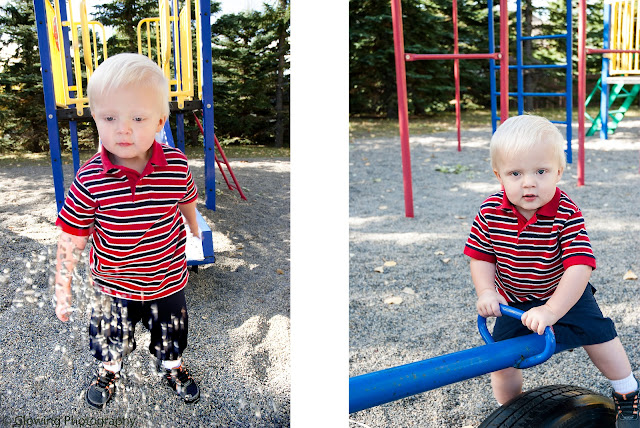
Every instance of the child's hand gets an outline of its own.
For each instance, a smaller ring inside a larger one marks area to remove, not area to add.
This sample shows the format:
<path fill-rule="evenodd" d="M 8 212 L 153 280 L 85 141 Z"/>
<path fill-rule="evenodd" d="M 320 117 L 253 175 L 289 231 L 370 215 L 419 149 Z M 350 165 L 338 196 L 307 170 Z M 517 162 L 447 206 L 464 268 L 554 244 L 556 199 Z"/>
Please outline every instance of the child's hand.
<path fill-rule="evenodd" d="M 201 232 L 198 227 L 194 230 L 195 229 L 191 229 L 193 236 L 199 239 L 203 239 L 201 237 Z"/>
<path fill-rule="evenodd" d="M 506 305 L 508 304 L 505 298 L 496 291 L 494 290 L 486 290 L 479 294 L 476 305 L 478 314 L 484 317 L 497 316 L 495 317 L 501 316 L 501 312 L 499 306 L 500 303 Z"/>
<path fill-rule="evenodd" d="M 560 319 L 547 305 L 543 305 L 531 309 L 523 314 L 521 321 L 526 327 L 540 335 L 543 335 L 546 327 L 548 326 L 552 326 Z"/>
<path fill-rule="evenodd" d="M 63 322 L 69 321 L 69 315 L 71 311 L 71 294 L 70 290 L 62 286 L 63 285 L 56 284 L 55 288 L 56 304 L 55 312 L 57 317 Z"/>

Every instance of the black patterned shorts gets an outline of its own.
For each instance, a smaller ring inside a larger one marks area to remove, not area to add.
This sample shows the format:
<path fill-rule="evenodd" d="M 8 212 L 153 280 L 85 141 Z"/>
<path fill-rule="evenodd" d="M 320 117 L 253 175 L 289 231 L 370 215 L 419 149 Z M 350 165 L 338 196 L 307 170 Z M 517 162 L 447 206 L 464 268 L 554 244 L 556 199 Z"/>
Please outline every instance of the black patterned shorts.
<path fill-rule="evenodd" d="M 99 293 L 93 306 L 89 330 L 89 341 L 92 354 L 99 360 L 107 362 L 120 360 L 136 348 L 134 333 L 136 324 L 141 321 L 151 334 L 149 352 L 160 360 L 174 360 L 180 357 L 187 346 L 188 326 L 188 317 L 184 291 L 180 291 L 161 299 L 145 301 L 135 301 L 117 298 Z"/>

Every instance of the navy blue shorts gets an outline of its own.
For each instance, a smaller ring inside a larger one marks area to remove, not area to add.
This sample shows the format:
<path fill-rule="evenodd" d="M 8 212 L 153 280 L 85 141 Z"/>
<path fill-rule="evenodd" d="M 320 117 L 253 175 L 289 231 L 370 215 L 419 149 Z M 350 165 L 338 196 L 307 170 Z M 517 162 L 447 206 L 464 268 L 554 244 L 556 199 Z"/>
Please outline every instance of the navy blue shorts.
<path fill-rule="evenodd" d="M 137 348 L 134 336 L 135 325 L 140 321 L 152 333 L 148 351 L 160 360 L 177 360 L 187 347 L 188 325 L 188 317 L 184 289 L 169 296 L 158 300 L 136 301 L 116 298 L 100 293 L 95 304 L 92 309 L 89 331 L 89 344 L 94 357 L 104 362 L 117 361 Z"/>
<path fill-rule="evenodd" d="M 592 285 L 588 284 L 583 294 L 578 301 L 553 327 L 557 343 L 573 348 L 607 342 L 615 338 L 617 334 L 613 321 L 609 318 L 604 317 L 594 297 L 596 290 Z M 492 336 L 497 341 L 526 335 L 533 333 L 520 320 L 507 316 L 497 317 Z M 510 306 L 526 312 L 531 308 L 543 305 L 546 301 L 536 300 L 531 302 L 519 303 L 511 303 Z"/>

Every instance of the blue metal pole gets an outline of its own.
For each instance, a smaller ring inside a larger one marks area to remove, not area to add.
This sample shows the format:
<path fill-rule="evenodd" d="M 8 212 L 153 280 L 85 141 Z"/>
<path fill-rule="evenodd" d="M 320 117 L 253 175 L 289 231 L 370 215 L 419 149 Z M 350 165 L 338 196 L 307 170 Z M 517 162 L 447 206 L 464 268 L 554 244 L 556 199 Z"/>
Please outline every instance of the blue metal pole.
<path fill-rule="evenodd" d="M 171 129 L 169 120 L 167 120 L 164 125 L 164 130 L 166 141 L 166 143 L 170 146 L 176 148 L 175 143 L 173 137 L 172 131 Z"/>
<path fill-rule="evenodd" d="M 46 117 L 46 121 L 48 130 L 49 146 L 57 207 L 57 211 L 60 211 L 64 203 L 65 190 L 60 147 L 59 131 L 56 108 L 53 78 L 53 72 L 51 68 L 51 58 L 50 56 L 46 13 L 44 3 L 45 0 L 34 0 L 34 5 L 37 31 L 38 35 L 38 43 L 41 65 L 41 72 L 43 80 L 43 85 Z"/>
<path fill-rule="evenodd" d="M 546 361 L 550 356 L 568 348 L 562 345 L 556 347 L 555 335 L 550 327 L 546 327 L 544 336 L 532 334 L 498 342 L 494 341 L 486 326 L 486 318 L 479 316 L 478 321 L 479 332 L 487 345 L 421 361 L 349 378 L 349 412 L 351 413 L 427 391 L 446 385 L 509 367 L 528 368 Z M 524 311 L 501 304 L 500 308 L 503 315 L 521 319 Z"/>
<path fill-rule="evenodd" d="M 205 185 L 206 189 L 205 204 L 208 209 L 215 210 L 215 148 L 213 88 L 212 54 L 211 39 L 211 6 L 209 0 L 199 0 L 201 5 L 200 10 L 201 29 L 202 39 L 201 47 L 202 51 L 202 74 L 203 78 L 202 87 L 203 120 L 204 140 Z"/>
<path fill-rule="evenodd" d="M 176 121 L 177 143 L 177 147 L 185 154 L 185 143 L 184 120 L 184 113 L 181 112 L 176 114 Z"/>
<path fill-rule="evenodd" d="M 567 0 L 566 5 L 567 10 L 566 19 L 567 26 L 566 39 L 566 91 L 567 95 L 566 100 L 566 137 L 567 141 L 566 160 L 568 163 L 572 163 L 572 151 L 571 147 L 572 137 L 572 109 L 573 97 L 572 90 L 573 86 L 572 63 L 572 40 L 573 36 L 572 29 L 572 7 L 571 0 Z"/>
<path fill-rule="evenodd" d="M 497 98 L 495 77 L 496 71 L 495 59 L 490 59 L 489 65 L 490 67 L 490 75 L 491 115 L 492 133 L 496 133 L 498 117 L 497 116 Z M 489 44 L 489 53 L 495 53 L 495 40 L 493 8 L 493 0 L 488 0 L 488 22 Z"/>
<path fill-rule="evenodd" d="M 600 134 L 600 138 L 607 140 L 608 138 L 609 97 L 609 88 L 607 82 L 609 75 L 609 60 L 608 55 L 602 55 L 601 84 L 600 115 L 601 125 Z M 604 25 L 603 30 L 603 49 L 610 49 L 610 31 L 611 9 L 612 5 L 605 2 L 603 13 L 603 21 Z"/>
<path fill-rule="evenodd" d="M 79 145 L 78 142 L 77 121 L 73 120 L 69 121 L 70 136 L 71 142 L 73 163 L 74 171 L 74 175 L 76 174 L 80 167 Z"/>
<path fill-rule="evenodd" d="M 422 361 L 391 368 L 350 378 L 349 383 L 349 412 L 351 413 L 427 391 L 446 385 L 514 366 L 524 358 L 531 357 L 542 352 L 545 347 L 545 338 L 536 334 L 524 336 L 498 342 Z"/>
<path fill-rule="evenodd" d="M 517 71 L 517 95 L 518 115 L 522 115 L 524 111 L 523 80 L 523 70 L 522 37 L 522 20 L 521 13 L 522 15 L 521 0 L 517 0 L 516 23 L 516 49 Z"/>

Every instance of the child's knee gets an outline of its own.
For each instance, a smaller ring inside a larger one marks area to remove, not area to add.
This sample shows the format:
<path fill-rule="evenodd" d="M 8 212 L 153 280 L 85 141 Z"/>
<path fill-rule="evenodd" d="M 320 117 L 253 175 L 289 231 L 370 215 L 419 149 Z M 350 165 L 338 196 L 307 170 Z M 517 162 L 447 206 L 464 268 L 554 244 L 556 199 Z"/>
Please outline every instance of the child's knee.
<path fill-rule="evenodd" d="M 492 379 L 501 380 L 505 381 L 508 380 L 516 380 L 521 378 L 521 371 L 518 369 L 513 367 L 509 367 L 504 369 L 493 372 L 491 374 Z"/>
<path fill-rule="evenodd" d="M 522 391 L 523 380 L 521 370 L 511 367 L 491 373 L 491 383 L 495 399 L 502 405 L 516 396 Z"/>

